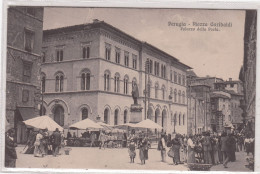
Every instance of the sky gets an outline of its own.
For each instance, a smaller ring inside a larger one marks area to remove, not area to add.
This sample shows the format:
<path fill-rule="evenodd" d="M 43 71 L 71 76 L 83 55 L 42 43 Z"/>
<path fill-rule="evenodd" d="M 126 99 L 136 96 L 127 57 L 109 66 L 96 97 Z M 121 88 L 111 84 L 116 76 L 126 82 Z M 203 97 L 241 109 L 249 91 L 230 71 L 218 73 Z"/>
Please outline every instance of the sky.
<path fill-rule="evenodd" d="M 86 23 L 91 23 L 94 18 L 108 23 L 141 41 L 145 41 L 175 57 L 185 64 L 193 68 L 194 72 L 201 77 L 208 76 L 223 78 L 225 81 L 231 78 L 237 81 L 240 69 L 243 63 L 243 44 L 245 11 L 241 10 L 210 10 L 188 9 L 160 9 L 126 8 L 60 8 L 48 7 L 44 9 L 44 16 L 43 29 L 50 29 Z M 218 27 L 219 31 L 197 31 L 195 26 L 195 31 L 184 31 L 176 26 L 168 26 L 169 22 L 174 23 L 186 23 L 187 27 L 193 27 L 193 22 L 204 23 L 210 24 L 212 22 L 216 23 L 220 22 L 224 23 L 228 22 L 232 22 L 232 27 Z"/>

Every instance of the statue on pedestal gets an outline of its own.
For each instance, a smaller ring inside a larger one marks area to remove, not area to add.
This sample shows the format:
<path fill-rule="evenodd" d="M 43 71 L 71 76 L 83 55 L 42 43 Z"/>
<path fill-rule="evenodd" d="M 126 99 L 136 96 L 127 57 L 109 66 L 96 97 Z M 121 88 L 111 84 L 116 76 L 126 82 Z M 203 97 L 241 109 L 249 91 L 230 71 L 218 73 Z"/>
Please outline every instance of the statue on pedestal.
<path fill-rule="evenodd" d="M 136 83 L 137 82 L 133 82 L 132 87 L 132 96 L 134 101 L 134 105 L 138 105 L 137 99 L 139 98 L 139 92 L 138 87 Z"/>

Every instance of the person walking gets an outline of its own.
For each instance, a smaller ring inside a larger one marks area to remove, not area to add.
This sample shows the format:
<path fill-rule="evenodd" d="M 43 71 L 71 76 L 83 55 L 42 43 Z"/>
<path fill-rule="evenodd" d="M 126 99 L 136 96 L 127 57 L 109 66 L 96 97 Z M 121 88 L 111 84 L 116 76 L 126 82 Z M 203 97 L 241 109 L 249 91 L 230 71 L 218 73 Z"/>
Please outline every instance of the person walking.
<path fill-rule="evenodd" d="M 204 158 L 202 159 L 204 159 L 204 163 L 207 164 L 212 164 L 212 162 L 211 153 L 210 153 L 212 150 L 211 142 L 210 137 L 210 133 L 208 132 L 206 132 L 205 136 L 202 140 L 203 154 Z"/>
<path fill-rule="evenodd" d="M 223 164 L 224 168 L 228 168 L 227 165 L 231 158 L 231 153 L 232 141 L 231 143 L 232 139 L 231 141 L 230 136 L 227 136 L 226 132 L 222 138 L 222 147 L 221 151 L 222 150 L 224 155 L 222 156 L 224 156 L 223 159 Z"/>
<path fill-rule="evenodd" d="M 17 156 L 16 149 L 15 149 L 17 146 L 14 140 L 15 131 L 14 129 L 10 129 L 6 132 L 5 139 L 5 167 L 11 168 L 15 168 L 16 166 L 16 162 Z"/>
<path fill-rule="evenodd" d="M 172 139 L 172 144 L 171 142 L 172 146 L 172 149 L 174 153 L 173 162 L 176 166 L 177 165 L 180 163 L 180 147 L 181 145 L 178 138 L 178 133 L 177 135 L 176 133 L 175 138 Z"/>
<path fill-rule="evenodd" d="M 160 146 L 161 153 L 161 161 L 164 162 L 165 162 L 166 154 L 166 145 L 165 138 L 165 134 L 162 133 L 161 136 L 161 140 L 160 138 L 161 143 L 160 141 L 161 147 Z"/>
<path fill-rule="evenodd" d="M 59 148 L 61 144 L 61 135 L 58 128 L 56 128 L 56 129 L 52 135 L 52 142 L 53 152 L 53 156 L 56 157 L 59 153 Z"/>
<path fill-rule="evenodd" d="M 139 156 L 141 161 L 141 165 L 144 165 L 146 160 L 148 160 L 148 139 L 146 135 L 145 136 L 143 132 L 142 137 L 144 138 L 141 138 L 139 144 L 140 142 L 139 152 Z"/>
<path fill-rule="evenodd" d="M 193 140 L 193 136 L 191 135 L 190 135 L 187 141 L 187 148 L 188 148 L 187 152 L 188 150 L 187 154 L 188 152 L 187 159 L 187 163 L 195 163 L 195 155 L 194 151 L 195 143 L 194 145 L 192 138 Z"/>
<path fill-rule="evenodd" d="M 92 131 L 90 138 L 91 142 L 90 146 L 93 147 L 94 147 L 94 143 L 96 139 L 96 134 L 93 132 Z"/>
<path fill-rule="evenodd" d="M 213 151 L 214 155 L 213 153 L 214 159 L 214 164 L 217 165 L 220 163 L 219 156 L 219 142 L 217 137 L 215 136 L 214 135 L 213 139 L 215 143 L 214 145 L 213 143 L 213 148 L 212 146 Z"/>
<path fill-rule="evenodd" d="M 134 161 L 136 154 L 136 150 L 135 152 L 136 145 L 134 141 L 134 139 L 131 139 L 129 144 L 128 151 L 130 158 L 130 163 L 134 163 Z"/>
<path fill-rule="evenodd" d="M 247 157 L 249 155 L 250 149 L 250 138 L 248 137 L 246 137 L 244 141 L 245 146 L 244 144 L 245 148 L 245 149 L 247 153 Z"/>
<path fill-rule="evenodd" d="M 34 156 L 37 157 L 42 157 L 42 152 L 40 146 L 41 148 L 41 140 L 43 139 L 42 130 L 39 130 L 39 131 L 36 136 L 36 139 L 34 145 L 35 149 L 34 147 Z"/>
<path fill-rule="evenodd" d="M 232 162 L 236 161 L 236 154 L 235 156 L 236 148 L 236 140 L 233 133 L 229 135 L 231 136 L 228 138 L 230 138 L 229 142 L 230 140 L 230 148 L 231 146 L 230 151 L 230 161 Z"/>
<path fill-rule="evenodd" d="M 105 135 L 102 130 L 100 130 L 99 141 L 99 146 L 100 144 L 99 149 L 102 149 L 102 146 L 104 150 L 105 148 Z"/>

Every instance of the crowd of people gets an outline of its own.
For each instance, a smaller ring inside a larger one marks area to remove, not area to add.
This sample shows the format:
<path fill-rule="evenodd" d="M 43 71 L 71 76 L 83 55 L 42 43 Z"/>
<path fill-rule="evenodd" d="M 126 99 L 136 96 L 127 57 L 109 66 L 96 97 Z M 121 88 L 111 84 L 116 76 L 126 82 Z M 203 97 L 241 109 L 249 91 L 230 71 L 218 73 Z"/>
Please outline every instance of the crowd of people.
<path fill-rule="evenodd" d="M 205 132 L 202 134 L 191 135 L 187 136 L 179 134 L 167 135 L 163 132 L 162 132 L 158 142 L 158 147 L 156 148 L 160 151 L 162 163 L 166 161 L 166 156 L 171 157 L 174 165 L 187 163 L 188 164 L 192 164 L 197 163 L 215 165 L 222 164 L 226 169 L 228 162 L 236 161 L 236 156 L 235 152 L 244 151 L 249 155 L 251 152 L 254 156 L 254 138 L 253 136 L 236 133 L 228 133 L 224 132 L 220 135 L 214 134 L 210 134 L 210 132 Z M 143 166 L 148 159 L 148 152 L 151 146 L 151 140 L 146 132 L 137 133 L 133 128 L 128 137 L 125 131 L 121 134 L 113 135 L 104 131 L 94 132 L 89 131 L 82 134 L 82 137 L 90 138 L 91 142 L 91 147 L 93 147 L 95 142 L 100 149 L 104 149 L 107 147 L 128 147 L 128 151 L 131 163 L 135 163 L 136 153 L 136 149 L 139 149 L 139 157 Z M 28 154 L 34 154 L 35 157 L 43 157 L 46 155 L 51 154 L 55 157 L 60 154 L 66 143 L 72 137 L 69 131 L 65 139 L 63 132 L 60 132 L 58 128 L 53 132 L 48 131 L 47 129 L 39 130 L 33 129 L 35 130 L 30 130 L 27 143 L 23 151 Z M 5 167 L 15 167 L 17 156 L 15 148 L 17 146 L 14 139 L 15 129 L 11 129 L 6 132 L 5 153 Z M 76 137 L 74 133 L 73 137 Z"/>
<path fill-rule="evenodd" d="M 172 138 L 170 134 L 162 133 L 160 139 L 158 143 L 158 149 L 161 153 L 161 158 L 162 162 L 165 162 L 166 154 L 173 160 L 173 164 L 176 165 L 186 163 L 191 164 L 197 163 L 214 165 L 223 164 L 223 168 L 227 168 L 228 162 L 232 162 L 236 161 L 236 156 L 235 152 L 246 151 L 248 156 L 251 152 L 254 156 L 254 138 L 249 136 L 245 136 L 241 134 L 237 133 L 236 134 L 223 132 L 221 135 L 211 134 L 208 132 L 204 132 L 203 134 L 199 134 L 187 136 L 178 134 L 174 134 Z M 145 164 L 145 160 L 149 160 L 148 159 L 149 140 L 146 134 L 142 134 L 138 136 L 136 136 L 133 130 L 128 138 L 128 150 L 130 158 L 132 164 L 136 155 L 135 149 L 139 146 L 139 155 L 141 162 L 141 164 Z"/>
<path fill-rule="evenodd" d="M 24 153 L 29 154 L 34 154 L 35 157 L 43 157 L 49 154 L 51 154 L 55 157 L 61 153 L 59 152 L 62 147 L 63 149 L 65 145 L 64 142 L 64 135 L 62 131 L 61 133 L 57 127 L 56 130 L 53 132 L 51 133 L 47 130 L 49 129 L 40 130 L 34 129 L 36 130 L 30 130 L 27 143 L 24 149 Z"/>

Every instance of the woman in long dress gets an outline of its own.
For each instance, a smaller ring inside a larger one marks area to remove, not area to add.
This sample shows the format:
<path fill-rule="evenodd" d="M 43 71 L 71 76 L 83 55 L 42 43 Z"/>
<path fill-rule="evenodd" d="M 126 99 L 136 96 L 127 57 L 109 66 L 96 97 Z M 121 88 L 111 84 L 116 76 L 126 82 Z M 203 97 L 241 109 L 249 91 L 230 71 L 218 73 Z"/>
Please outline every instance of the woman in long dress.
<path fill-rule="evenodd" d="M 148 160 L 148 140 L 146 136 L 143 136 L 145 137 L 140 140 L 139 156 L 141 161 L 141 165 L 145 164 L 145 160 Z"/>
<path fill-rule="evenodd" d="M 191 135 L 190 135 L 187 141 L 188 151 L 188 156 L 187 163 L 195 163 L 195 154 L 194 150 L 195 144 L 194 145 L 192 138 L 193 140 L 193 136 Z"/>
<path fill-rule="evenodd" d="M 43 139 L 42 130 L 39 130 L 38 134 L 36 135 L 36 139 L 34 145 L 35 147 L 34 152 L 34 156 L 37 157 L 42 157 L 42 152 L 40 148 L 41 144 L 41 140 Z"/>
<path fill-rule="evenodd" d="M 130 158 L 130 163 L 134 163 L 134 161 L 136 154 L 136 150 L 135 152 L 136 145 L 134 141 L 134 139 L 131 139 L 129 144 L 128 151 Z"/>
<path fill-rule="evenodd" d="M 172 144 L 171 142 L 172 146 L 172 149 L 174 153 L 173 162 L 176 166 L 177 165 L 180 163 L 180 147 L 181 145 L 177 136 L 176 134 L 176 137 L 172 139 Z"/>

